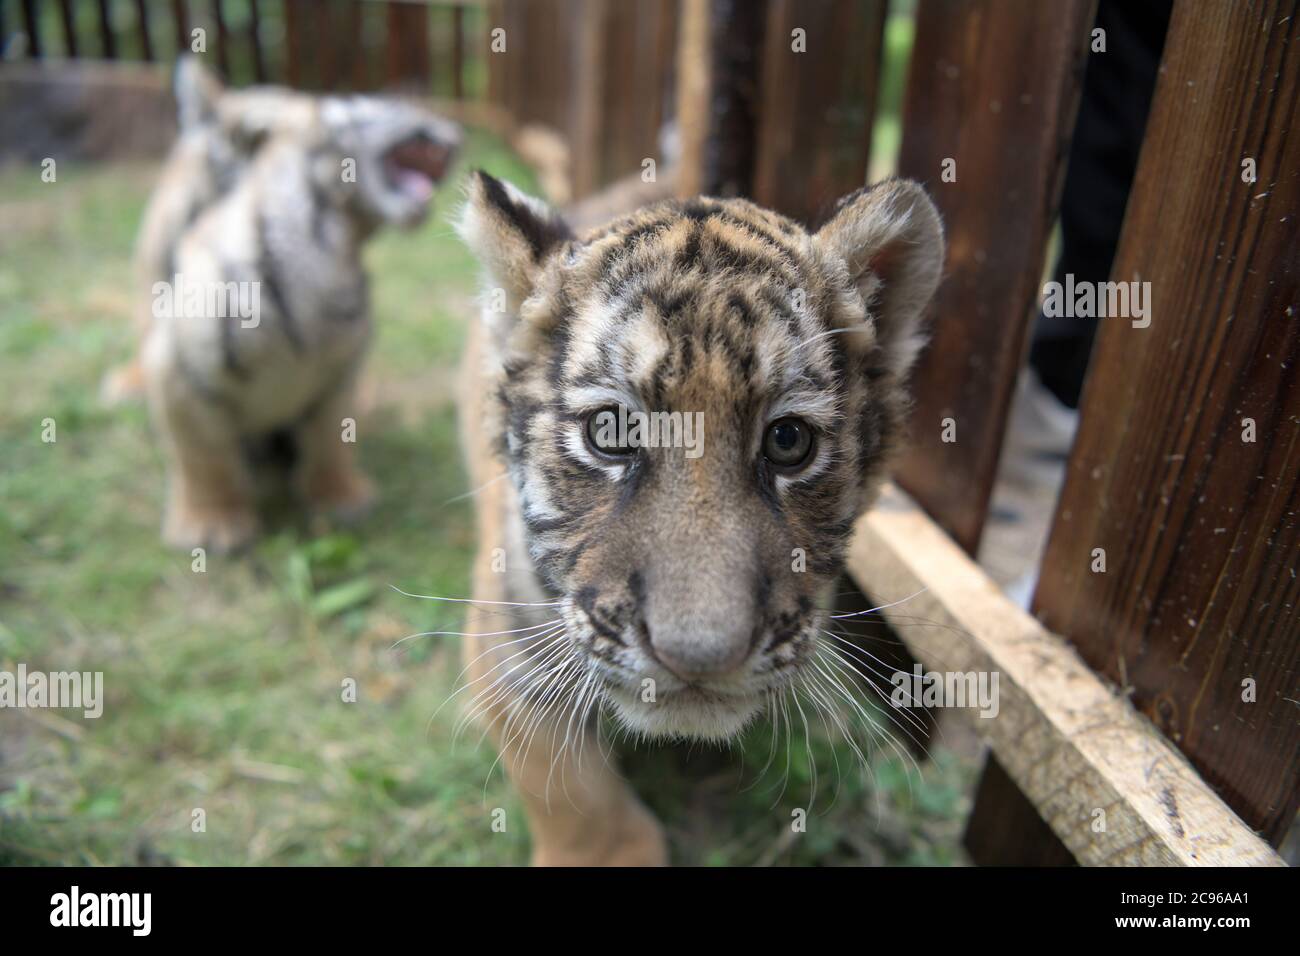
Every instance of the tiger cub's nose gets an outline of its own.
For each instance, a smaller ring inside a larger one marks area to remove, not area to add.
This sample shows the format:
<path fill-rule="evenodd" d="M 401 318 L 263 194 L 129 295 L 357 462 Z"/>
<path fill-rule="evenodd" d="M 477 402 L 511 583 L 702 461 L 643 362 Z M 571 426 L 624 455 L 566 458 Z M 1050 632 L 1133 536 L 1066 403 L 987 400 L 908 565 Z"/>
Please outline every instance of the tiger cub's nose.
<path fill-rule="evenodd" d="M 680 679 L 690 682 L 724 676 L 735 671 L 748 657 L 752 644 L 754 617 L 752 600 L 728 600 L 724 597 L 714 597 L 705 602 L 677 601 L 649 602 L 645 621 L 650 652 L 658 662 Z"/>

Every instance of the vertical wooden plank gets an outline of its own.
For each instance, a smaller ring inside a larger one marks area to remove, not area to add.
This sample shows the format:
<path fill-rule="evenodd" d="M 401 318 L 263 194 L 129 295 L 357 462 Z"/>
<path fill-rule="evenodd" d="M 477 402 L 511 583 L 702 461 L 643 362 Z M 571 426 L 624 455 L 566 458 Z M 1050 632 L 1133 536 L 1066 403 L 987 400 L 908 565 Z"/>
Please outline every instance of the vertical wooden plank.
<path fill-rule="evenodd" d="M 897 469 L 897 479 L 967 552 L 976 553 L 987 510 L 1015 381 L 1023 361 L 1029 324 L 1035 312 L 1045 247 L 1056 211 L 1082 78 L 1088 31 L 1094 19 L 1095 0 L 1026 5 L 1009 0 L 972 4 L 949 0 L 921 0 L 904 107 L 900 174 L 923 181 L 943 213 L 949 246 L 945 277 L 932 310 L 932 340 L 913 374 L 914 407 L 910 444 Z M 1042 863 L 1060 855 L 1061 847 L 1025 852 L 1026 843 L 1008 844 L 998 835 L 1006 829 L 1034 830 L 1042 821 L 1013 786 L 990 759 L 986 764 L 965 839 L 978 863 Z M 944 434 L 949 420 L 956 433 Z"/>
<path fill-rule="evenodd" d="M 481 36 L 478 44 L 483 51 L 487 69 L 487 84 L 486 97 L 488 102 L 496 106 L 504 106 L 506 102 L 506 66 L 491 49 L 491 34 L 493 30 L 504 25 L 505 14 L 501 0 L 489 0 L 486 9 L 486 21 L 482 25 Z"/>
<path fill-rule="evenodd" d="M 76 58 L 78 54 L 78 47 L 76 27 L 71 5 L 72 0 L 60 0 L 60 15 L 66 49 L 68 58 Z"/>
<path fill-rule="evenodd" d="M 665 114 L 665 101 L 670 95 L 673 49 L 671 32 L 675 24 L 675 0 L 645 0 L 635 4 L 612 3 L 606 26 L 607 65 L 603 86 L 600 186 L 640 172 L 645 158 L 658 158 L 659 133 Z"/>
<path fill-rule="evenodd" d="M 522 103 L 521 116 L 525 120 L 542 122 L 567 133 L 570 121 L 569 100 L 569 78 L 574 67 L 577 39 L 572 30 L 566 30 L 564 37 L 558 36 L 554 28 L 556 20 L 570 14 L 581 0 L 571 0 L 567 3 L 548 0 L 530 3 L 525 0 L 519 0 L 523 9 L 524 29 L 523 43 L 515 50 L 523 85 L 518 91 Z M 562 94 L 556 87 L 563 81 Z M 547 50 L 549 56 L 538 55 Z"/>
<path fill-rule="evenodd" d="M 137 26 L 143 58 L 147 61 L 153 61 L 155 57 L 149 22 L 149 8 L 146 0 L 135 0 Z"/>
<path fill-rule="evenodd" d="M 249 0 L 249 15 L 248 36 L 255 79 L 256 83 L 266 83 L 268 78 L 265 56 L 261 40 L 261 13 L 259 0 Z"/>
<path fill-rule="evenodd" d="M 702 190 L 712 196 L 752 196 L 754 163 L 758 133 L 760 66 L 767 15 L 767 4 L 740 0 L 711 0 L 709 126 L 705 146 Z"/>
<path fill-rule="evenodd" d="M 22 0 L 22 6 L 24 29 L 28 43 L 28 55 L 33 58 L 40 58 L 43 54 L 39 28 L 39 19 L 35 10 L 35 0 Z"/>
<path fill-rule="evenodd" d="M 98 0 L 98 9 L 101 40 L 101 55 L 108 60 L 115 60 L 117 55 L 117 46 L 112 21 L 110 5 L 110 0 Z"/>
<path fill-rule="evenodd" d="M 771 6 L 763 64 L 762 101 L 754 183 L 755 200 L 811 226 L 827 217 L 837 199 L 865 184 L 878 85 L 886 0 L 775 0 Z"/>
<path fill-rule="evenodd" d="M 464 76 L 465 63 L 464 56 L 464 10 L 462 5 L 458 4 L 453 7 L 451 12 L 452 22 L 452 54 L 451 63 L 453 96 L 457 100 L 463 100 L 465 95 Z"/>
<path fill-rule="evenodd" d="M 505 74 L 504 102 L 511 115 L 517 119 L 522 119 L 528 88 L 527 79 L 523 68 L 527 59 L 520 54 L 527 41 L 525 16 L 526 12 L 516 0 L 502 3 L 503 23 L 502 28 L 505 32 L 505 51 L 492 54 L 493 62 L 501 64 Z"/>
<path fill-rule="evenodd" d="M 580 112 L 588 107 L 584 105 L 594 93 L 598 98 L 604 79 L 597 77 L 595 91 L 583 90 L 573 79 L 581 67 L 581 49 L 590 33 L 586 19 L 589 11 L 603 22 L 605 15 L 603 2 L 588 5 L 588 0 L 508 0 L 501 5 L 502 21 L 490 24 L 489 28 L 500 26 L 506 30 L 507 52 L 489 54 L 494 71 L 499 69 L 502 77 L 502 104 L 518 123 L 540 123 L 572 136 Z"/>
<path fill-rule="evenodd" d="M 185 0 L 172 0 L 173 19 L 175 28 L 176 50 L 178 55 L 189 50 L 190 46 L 188 5 Z"/>
<path fill-rule="evenodd" d="M 504 4 L 510 22 L 506 28 L 506 47 L 503 53 L 496 54 L 498 61 L 506 64 L 508 71 L 508 104 L 512 115 L 521 120 L 526 119 L 530 96 L 536 95 L 525 70 L 528 58 L 521 54 L 532 38 L 528 32 L 527 9 L 516 0 L 510 0 Z"/>
<path fill-rule="evenodd" d="M 612 162 L 607 172 L 607 181 L 614 181 L 627 174 L 640 172 L 644 158 L 655 158 L 660 165 L 664 157 L 660 156 L 660 132 L 668 116 L 672 115 L 674 38 L 676 28 L 678 5 L 677 0 L 655 0 L 636 6 L 637 16 L 632 25 L 633 68 L 630 72 L 634 92 L 627 113 L 629 122 L 627 140 L 611 157 Z"/>
<path fill-rule="evenodd" d="M 388 80 L 392 86 L 427 93 L 430 79 L 428 8 L 421 4 L 392 3 L 387 5 L 387 46 Z"/>
<path fill-rule="evenodd" d="M 345 0 L 342 4 L 341 20 L 344 25 L 342 38 L 340 78 L 345 87 L 354 91 L 365 91 L 373 88 L 379 65 L 373 49 L 373 33 L 371 28 L 375 22 L 371 17 L 374 5 L 362 0 Z"/>
<path fill-rule="evenodd" d="M 306 51 L 308 47 L 307 34 L 311 12 L 306 0 L 285 0 L 283 9 L 285 24 L 286 69 L 288 86 L 305 89 L 310 88 L 306 75 Z"/>
<path fill-rule="evenodd" d="M 677 178 L 677 193 L 680 198 L 688 198 L 703 191 L 705 154 L 709 125 L 710 24 L 708 0 L 683 0 L 678 39 L 677 62 L 676 114 L 681 145 L 681 153 Z"/>
<path fill-rule="evenodd" d="M 1035 596 L 1035 610 L 1047 626 L 1069 637 L 1090 666 L 1122 686 L 1244 821 L 1276 846 L 1294 819 L 1300 798 L 1300 728 L 1296 703 L 1300 674 L 1300 201 L 1300 2 L 1265 0 L 1250 6 L 1177 3 L 1111 280 L 1149 282 L 1148 321 L 1109 317 L 1102 322 L 1081 406 L 1082 419 Z M 1247 159 L 1257 167 L 1257 182 L 1242 181 Z"/>
<path fill-rule="evenodd" d="M 601 185 L 631 171 L 629 165 L 635 152 L 643 156 L 644 141 L 640 133 L 645 114 L 655 97 L 655 84 L 647 81 L 640 71 L 638 49 L 653 37 L 643 31 L 648 15 L 652 15 L 658 0 L 647 0 L 637 4 L 610 4 L 603 33 L 606 66 L 599 107 L 602 133 L 598 140 L 599 160 L 595 185 Z"/>
<path fill-rule="evenodd" d="M 598 45 L 600 34 L 593 34 L 582 26 L 582 12 L 584 8 L 603 18 L 603 8 L 598 5 L 588 6 L 589 0 L 554 0 L 550 2 L 526 3 L 530 14 L 529 30 L 530 46 L 524 54 L 538 89 L 544 91 L 537 117 L 550 126 L 573 135 L 576 112 L 574 108 L 574 77 L 579 68 L 585 38 L 595 36 Z M 575 156 L 575 164 L 580 160 Z"/>
<path fill-rule="evenodd" d="M 522 67 L 524 59 L 519 55 L 520 45 L 526 42 L 523 11 L 515 0 L 503 0 L 498 5 L 501 17 L 497 27 L 504 31 L 505 50 L 489 53 L 491 63 L 496 65 L 502 79 L 502 104 L 513 118 L 521 119 L 520 111 L 524 101 L 525 80 Z"/>
<path fill-rule="evenodd" d="M 505 51 L 496 55 L 499 61 L 505 64 L 509 70 L 508 93 L 508 108 L 517 121 L 526 122 L 537 118 L 536 102 L 544 91 L 530 71 L 529 64 L 536 61 L 527 54 L 530 45 L 541 39 L 533 30 L 535 24 L 530 16 L 529 5 L 518 0 L 507 0 L 504 4 L 510 23 L 503 29 L 507 30 Z"/>
<path fill-rule="evenodd" d="M 348 0 L 346 21 L 348 25 L 348 33 L 344 43 L 345 56 L 349 60 L 345 73 L 349 75 L 352 89 L 359 91 L 369 88 L 369 68 L 365 38 L 365 20 L 362 0 Z"/>
<path fill-rule="evenodd" d="M 910 446 L 898 468 L 899 481 L 969 553 L 978 545 L 997 466 L 1008 408 L 1024 353 L 1029 320 L 1035 312 L 1045 248 L 1057 206 L 1095 0 L 1063 0 L 1052 4 L 999 0 L 973 4 L 941 0 L 921 0 L 905 104 L 900 173 L 925 183 L 943 214 L 948 240 L 946 274 L 933 309 L 932 341 L 913 374 L 914 411 Z M 945 160 L 955 161 L 955 182 L 941 180 Z M 945 441 L 944 419 L 955 424 L 955 441 Z"/>
<path fill-rule="evenodd" d="M 667 121 L 674 116 L 677 78 L 674 69 L 676 61 L 678 29 L 682 0 L 663 0 L 655 36 L 653 70 L 659 79 L 660 87 L 653 120 L 656 151 L 659 144 L 659 132 Z"/>
<path fill-rule="evenodd" d="M 230 80 L 229 34 L 222 0 L 211 0 L 211 9 L 216 35 L 216 43 L 217 63 L 220 74 L 224 79 Z"/>
<path fill-rule="evenodd" d="M 605 131 L 602 127 L 601 95 L 605 85 L 605 51 L 607 40 L 606 21 L 611 12 L 605 0 L 579 0 L 576 18 L 572 21 L 576 34 L 576 55 L 571 77 L 571 101 L 573 105 L 569 139 L 574 173 L 574 194 L 579 198 L 590 195 L 599 183 L 601 172 L 602 143 Z"/>
<path fill-rule="evenodd" d="M 317 2 L 314 6 L 314 32 L 317 39 L 315 46 L 318 88 L 324 91 L 332 91 L 337 89 L 340 72 L 340 46 L 346 43 L 350 44 L 354 39 L 340 34 L 338 21 L 333 14 L 332 4 L 328 2 Z"/>

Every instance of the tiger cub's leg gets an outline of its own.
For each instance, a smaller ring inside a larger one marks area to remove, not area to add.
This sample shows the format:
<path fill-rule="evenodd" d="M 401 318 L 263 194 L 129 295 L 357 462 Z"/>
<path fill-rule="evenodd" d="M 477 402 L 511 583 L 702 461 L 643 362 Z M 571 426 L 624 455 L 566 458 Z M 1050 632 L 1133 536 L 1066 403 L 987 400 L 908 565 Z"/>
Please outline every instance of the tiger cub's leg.
<path fill-rule="evenodd" d="M 359 520 L 368 512 L 375 499 L 374 485 L 358 468 L 355 462 L 355 403 L 352 399 L 352 388 L 350 383 L 321 404 L 294 430 L 299 459 L 296 469 L 295 481 L 298 492 L 312 510 L 346 521 Z"/>
<path fill-rule="evenodd" d="M 168 464 L 168 492 L 163 525 L 164 542 L 182 548 L 204 547 L 217 552 L 229 552 L 244 546 L 257 536 L 259 525 L 255 509 L 255 486 L 236 427 L 226 407 L 190 387 L 181 377 L 169 371 L 145 371 L 151 407 L 164 440 Z"/>
<path fill-rule="evenodd" d="M 667 846 L 660 824 L 638 799 L 601 750 L 591 726 L 583 734 L 576 720 L 570 722 L 570 711 L 547 694 L 524 698 L 520 692 L 497 694 L 499 688 L 522 674 L 513 668 L 528 656 L 509 658 L 519 652 L 519 644 L 490 650 L 483 638 L 465 638 L 464 650 L 472 709 L 481 709 L 479 702 L 491 702 L 481 715 L 501 753 L 501 760 L 524 802 L 533 842 L 532 863 L 537 866 L 660 866 L 668 864 Z M 501 618 L 471 611 L 468 631 L 480 633 L 502 629 Z"/>

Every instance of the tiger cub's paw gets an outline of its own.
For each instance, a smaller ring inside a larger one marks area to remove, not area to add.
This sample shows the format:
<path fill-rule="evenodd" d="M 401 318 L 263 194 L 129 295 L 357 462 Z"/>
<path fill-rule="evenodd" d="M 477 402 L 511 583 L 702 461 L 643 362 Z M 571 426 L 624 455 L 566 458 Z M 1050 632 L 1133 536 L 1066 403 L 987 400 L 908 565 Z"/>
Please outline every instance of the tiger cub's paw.
<path fill-rule="evenodd" d="M 170 546 L 187 550 L 200 547 L 214 553 L 232 553 L 240 550 L 256 539 L 260 529 L 258 518 L 251 508 L 236 507 L 226 508 L 201 508 L 190 506 L 171 506 L 164 519 L 163 541 Z"/>
<path fill-rule="evenodd" d="M 370 513 L 378 497 L 374 483 L 361 472 L 354 470 L 318 474 L 305 481 L 303 487 L 303 495 L 310 510 L 316 515 L 328 518 L 343 524 L 351 524 L 361 521 Z"/>
<path fill-rule="evenodd" d="M 669 864 L 668 844 L 662 825 L 640 802 L 631 802 L 611 820 L 594 820 L 589 828 L 583 830 L 581 838 L 567 842 L 548 841 L 544 833 L 536 834 L 531 865 L 537 867 L 601 866 L 626 867 L 663 867 Z"/>

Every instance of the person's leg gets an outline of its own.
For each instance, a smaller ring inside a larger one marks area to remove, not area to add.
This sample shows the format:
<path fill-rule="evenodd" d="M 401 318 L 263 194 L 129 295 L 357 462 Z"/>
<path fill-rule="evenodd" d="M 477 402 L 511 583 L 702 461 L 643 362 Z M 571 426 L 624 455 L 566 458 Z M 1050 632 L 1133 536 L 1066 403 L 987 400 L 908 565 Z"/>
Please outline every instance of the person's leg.
<path fill-rule="evenodd" d="M 1106 51 L 1090 53 L 1069 158 L 1060 211 L 1061 249 L 1053 279 L 1064 284 L 1067 273 L 1077 282 L 1108 282 L 1122 226 L 1128 195 L 1135 172 L 1160 63 L 1171 6 L 1170 0 L 1134 3 L 1129 0 L 1101 0 L 1095 26 L 1105 31 Z M 1047 390 L 1069 409 L 1077 408 L 1096 331 L 1096 319 L 1039 315 L 1033 331 L 1029 363 Z"/>

